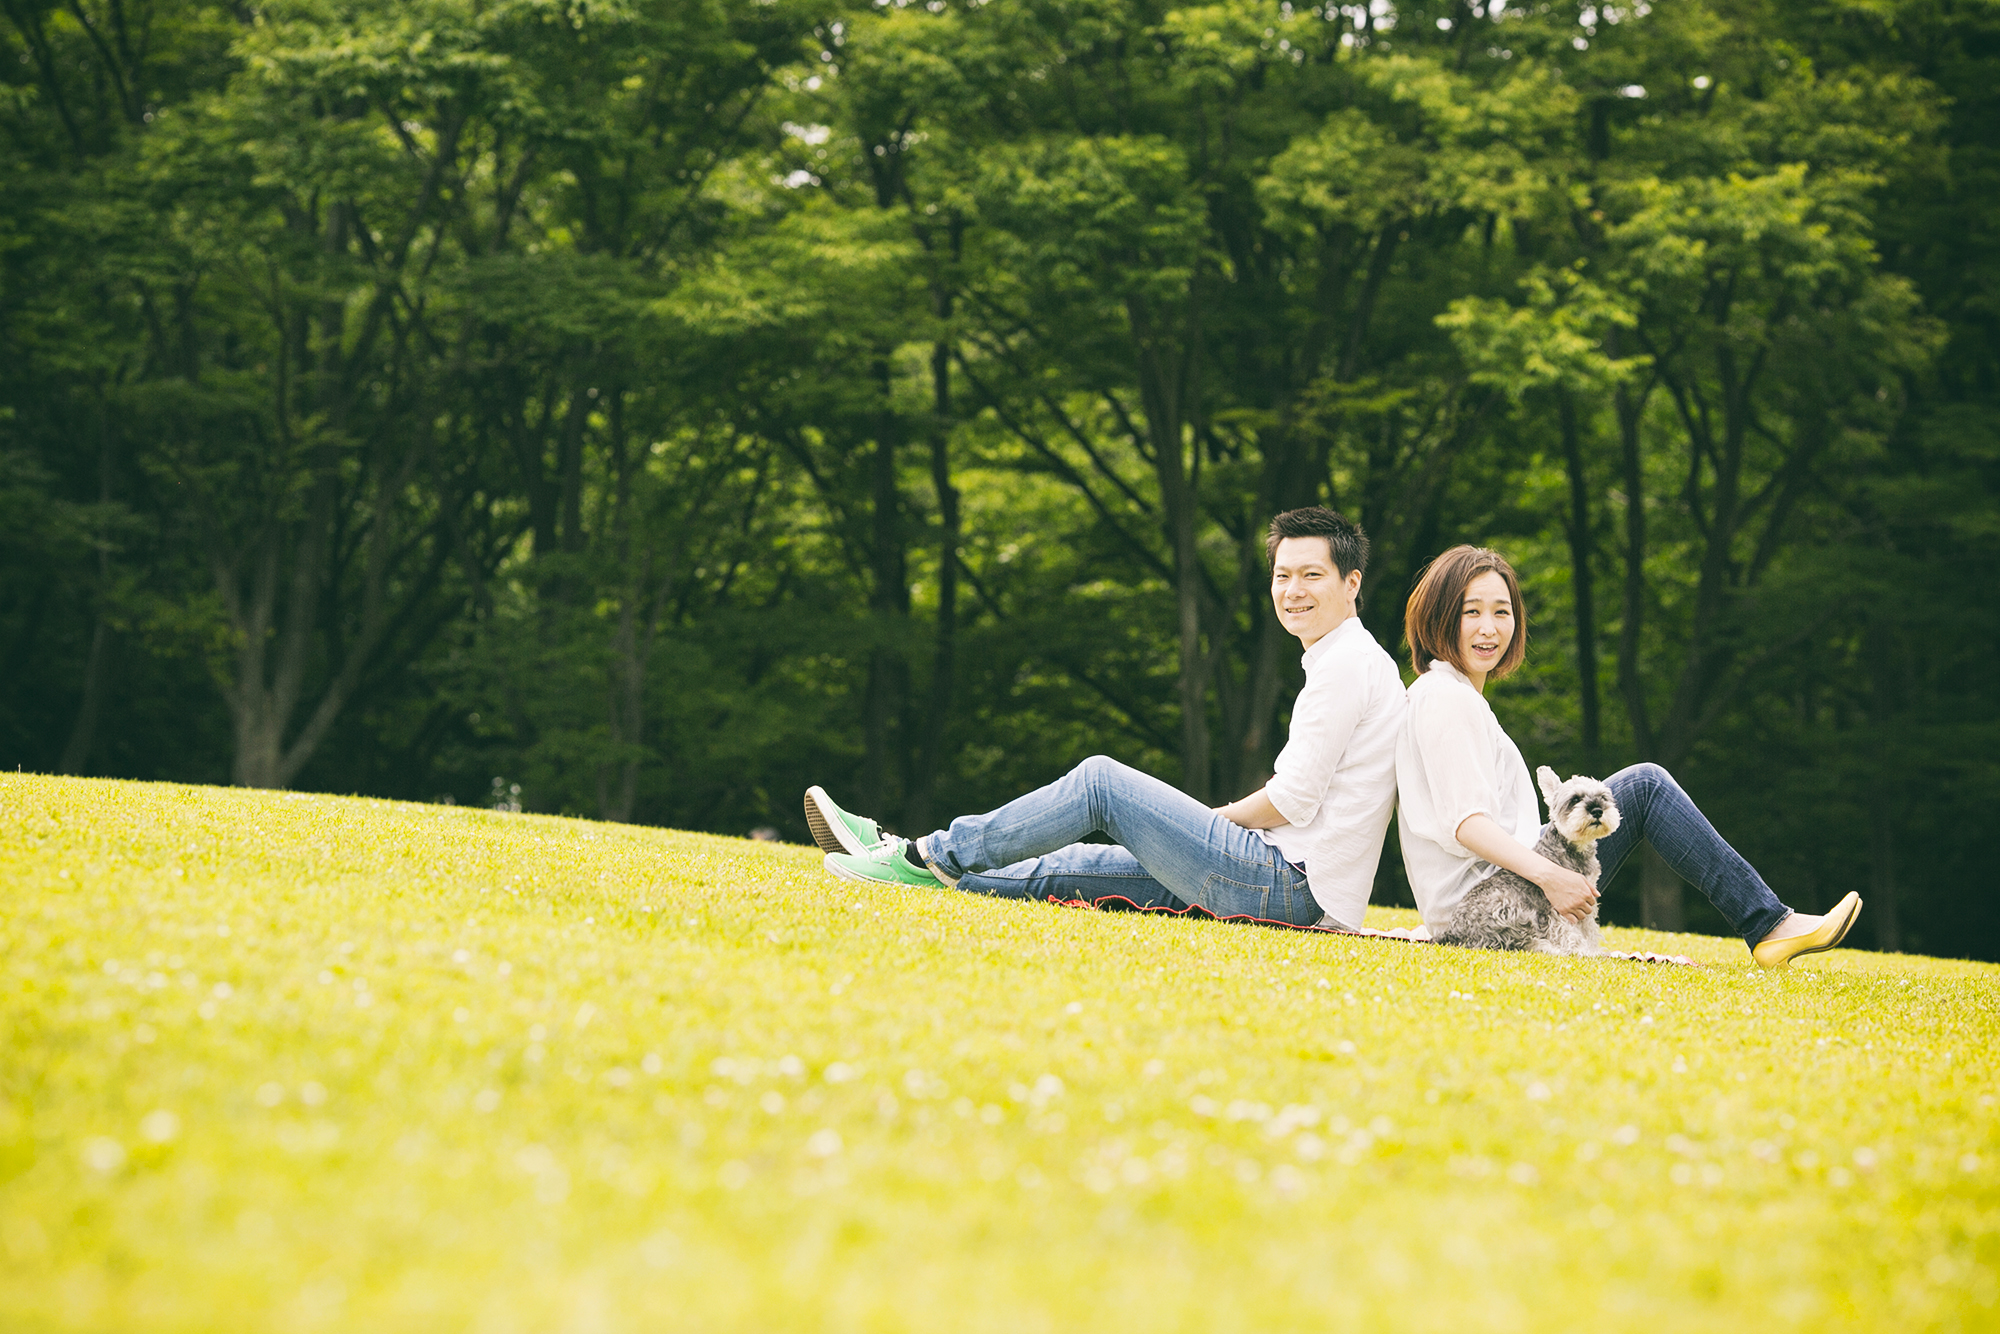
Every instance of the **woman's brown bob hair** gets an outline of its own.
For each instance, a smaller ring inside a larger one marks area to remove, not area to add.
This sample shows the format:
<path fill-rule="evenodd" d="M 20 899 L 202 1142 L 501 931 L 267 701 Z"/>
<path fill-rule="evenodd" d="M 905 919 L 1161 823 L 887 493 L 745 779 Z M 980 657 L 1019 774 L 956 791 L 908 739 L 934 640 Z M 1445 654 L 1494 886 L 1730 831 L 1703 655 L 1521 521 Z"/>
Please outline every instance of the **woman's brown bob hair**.
<path fill-rule="evenodd" d="M 1461 545 L 1440 554 L 1423 570 L 1406 605 L 1405 628 L 1413 669 L 1421 676 L 1432 659 L 1444 661 L 1465 672 L 1466 666 L 1460 656 L 1460 622 L 1465 591 L 1471 582 L 1485 572 L 1496 572 L 1505 580 L 1514 615 L 1515 632 L 1499 663 L 1489 673 L 1489 679 L 1500 679 L 1515 670 L 1524 659 L 1528 636 L 1527 617 L 1516 572 L 1502 555 L 1490 549 Z"/>

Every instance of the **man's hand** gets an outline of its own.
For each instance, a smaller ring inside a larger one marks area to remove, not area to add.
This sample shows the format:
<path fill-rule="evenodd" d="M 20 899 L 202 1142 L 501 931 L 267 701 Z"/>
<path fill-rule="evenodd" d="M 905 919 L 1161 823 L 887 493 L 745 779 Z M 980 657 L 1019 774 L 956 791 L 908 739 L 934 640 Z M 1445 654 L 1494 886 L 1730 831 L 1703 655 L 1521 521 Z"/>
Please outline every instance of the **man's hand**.
<path fill-rule="evenodd" d="M 1278 827 L 1288 822 L 1272 803 L 1265 789 L 1261 789 L 1229 805 L 1214 808 L 1215 813 L 1240 826 L 1251 829 L 1265 829 Z"/>
<path fill-rule="evenodd" d="M 1599 895 L 1581 874 L 1552 863 L 1546 863 L 1546 870 L 1532 879 L 1544 891 L 1554 908 L 1560 915 L 1573 922 L 1580 922 L 1586 918 L 1598 902 Z"/>

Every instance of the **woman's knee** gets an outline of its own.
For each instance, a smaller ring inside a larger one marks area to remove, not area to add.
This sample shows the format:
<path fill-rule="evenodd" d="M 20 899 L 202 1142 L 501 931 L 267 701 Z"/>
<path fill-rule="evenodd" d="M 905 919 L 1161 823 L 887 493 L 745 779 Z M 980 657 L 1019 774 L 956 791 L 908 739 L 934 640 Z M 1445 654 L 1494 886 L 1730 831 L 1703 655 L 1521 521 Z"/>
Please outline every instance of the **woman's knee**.
<path fill-rule="evenodd" d="M 1670 773 L 1660 765 L 1650 762 L 1643 762 L 1618 771 L 1606 782 L 1616 792 L 1622 789 L 1649 790 L 1677 786 Z"/>

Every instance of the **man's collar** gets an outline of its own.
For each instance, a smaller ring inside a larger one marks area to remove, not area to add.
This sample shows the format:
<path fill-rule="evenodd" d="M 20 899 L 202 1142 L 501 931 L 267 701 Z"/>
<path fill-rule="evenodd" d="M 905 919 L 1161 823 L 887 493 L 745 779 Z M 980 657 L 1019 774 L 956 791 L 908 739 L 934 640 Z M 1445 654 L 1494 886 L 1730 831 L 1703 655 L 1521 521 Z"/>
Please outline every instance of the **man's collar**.
<path fill-rule="evenodd" d="M 1471 686 L 1470 678 L 1462 671 L 1453 665 L 1442 660 L 1432 659 L 1429 666 L 1429 671 L 1445 673 L 1462 683 Z"/>
<path fill-rule="evenodd" d="M 1349 632 L 1350 627 L 1360 627 L 1360 616 L 1356 614 L 1349 617 L 1339 626 L 1318 640 L 1310 647 L 1304 650 L 1302 661 L 1304 667 L 1308 670 L 1330 649 L 1336 639 Z"/>

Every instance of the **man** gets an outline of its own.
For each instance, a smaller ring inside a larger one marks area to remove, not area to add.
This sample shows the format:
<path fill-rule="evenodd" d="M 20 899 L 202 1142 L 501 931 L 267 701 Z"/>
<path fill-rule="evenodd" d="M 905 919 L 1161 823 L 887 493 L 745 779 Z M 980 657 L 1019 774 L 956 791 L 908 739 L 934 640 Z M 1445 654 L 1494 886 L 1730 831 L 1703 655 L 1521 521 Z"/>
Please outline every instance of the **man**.
<path fill-rule="evenodd" d="M 818 786 L 806 793 L 806 815 L 831 872 L 849 880 L 946 887 L 1010 898 L 1122 903 L 1171 911 L 1204 910 L 1220 918 L 1359 928 L 1396 797 L 1395 756 L 1405 693 L 1394 663 L 1355 614 L 1369 548 L 1360 528 L 1328 508 L 1310 507 L 1277 515 L 1267 535 L 1273 605 L 1280 622 L 1302 643 L 1307 681 L 1294 706 L 1289 737 L 1268 784 L 1253 794 L 1214 810 L 1159 780 L 1099 755 L 1086 760 L 1063 778 L 984 815 L 963 817 L 915 842 L 881 832 L 874 821 L 840 810 Z M 1094 832 L 1110 836 L 1118 846 L 1079 842 Z"/>

